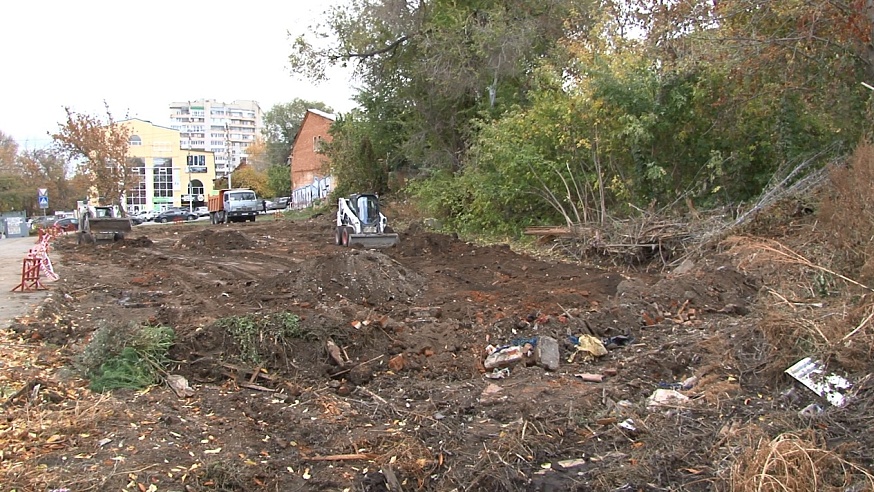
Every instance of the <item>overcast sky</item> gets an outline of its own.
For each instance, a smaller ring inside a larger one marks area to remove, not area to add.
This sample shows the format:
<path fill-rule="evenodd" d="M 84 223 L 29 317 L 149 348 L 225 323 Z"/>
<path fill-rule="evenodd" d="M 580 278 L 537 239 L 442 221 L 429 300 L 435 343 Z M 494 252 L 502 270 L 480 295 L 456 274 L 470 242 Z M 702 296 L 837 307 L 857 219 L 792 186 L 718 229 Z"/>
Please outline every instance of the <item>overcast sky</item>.
<path fill-rule="evenodd" d="M 3 74 L 0 78 L 0 131 L 13 136 L 22 149 L 43 148 L 52 141 L 46 132 L 55 132 L 64 117 L 64 105 L 80 113 L 104 114 L 103 101 L 107 102 L 115 118 L 137 117 L 168 126 L 170 102 L 212 98 L 222 102 L 245 99 L 257 100 L 265 112 L 275 104 L 289 102 L 296 98 L 324 102 L 340 113 L 354 108 L 352 84 L 347 73 L 337 73 L 329 82 L 318 85 L 291 77 L 286 63 L 291 44 L 287 31 L 297 34 L 313 23 L 330 4 L 340 1 L 288 0 L 284 2 L 253 0 L 238 2 L 195 0 L 152 0 L 138 3 L 107 0 L 5 0 L 0 28 Z"/>

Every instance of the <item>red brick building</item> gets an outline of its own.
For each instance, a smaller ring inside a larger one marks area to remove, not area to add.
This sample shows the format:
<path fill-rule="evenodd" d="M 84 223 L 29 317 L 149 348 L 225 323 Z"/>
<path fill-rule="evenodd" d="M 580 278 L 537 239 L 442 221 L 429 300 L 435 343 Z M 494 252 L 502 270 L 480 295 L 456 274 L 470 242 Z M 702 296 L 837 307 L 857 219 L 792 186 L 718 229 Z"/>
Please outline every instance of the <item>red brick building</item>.
<path fill-rule="evenodd" d="M 328 131 L 335 120 L 335 116 L 315 109 L 308 109 L 304 117 L 299 130 L 294 140 L 291 155 L 291 177 L 292 189 L 297 189 L 312 184 L 316 178 L 324 178 L 329 172 L 327 168 L 328 158 L 319 152 L 323 143 L 332 141 Z"/>

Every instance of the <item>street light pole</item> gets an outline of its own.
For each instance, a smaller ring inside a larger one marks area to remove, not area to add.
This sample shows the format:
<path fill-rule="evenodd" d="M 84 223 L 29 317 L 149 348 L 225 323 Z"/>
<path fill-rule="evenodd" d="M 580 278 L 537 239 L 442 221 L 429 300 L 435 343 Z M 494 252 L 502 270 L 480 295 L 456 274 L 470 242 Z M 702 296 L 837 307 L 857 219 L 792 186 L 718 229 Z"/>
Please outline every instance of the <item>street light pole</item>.
<path fill-rule="evenodd" d="M 189 212 L 192 213 L 193 211 L 193 192 L 191 178 L 191 164 L 190 145 L 189 150 L 187 158 L 187 165 L 188 183 L 187 187 L 188 191 L 189 205 Z"/>

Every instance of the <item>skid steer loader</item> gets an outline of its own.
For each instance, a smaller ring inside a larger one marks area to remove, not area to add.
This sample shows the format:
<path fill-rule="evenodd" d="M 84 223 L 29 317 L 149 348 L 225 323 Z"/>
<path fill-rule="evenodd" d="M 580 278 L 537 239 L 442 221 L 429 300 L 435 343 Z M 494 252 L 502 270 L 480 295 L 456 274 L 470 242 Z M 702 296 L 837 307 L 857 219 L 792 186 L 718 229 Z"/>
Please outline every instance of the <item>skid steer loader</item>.
<path fill-rule="evenodd" d="M 361 246 L 367 248 L 385 248 L 393 246 L 398 243 L 399 237 L 387 224 L 387 218 L 380 212 L 378 198 L 375 194 L 363 193 L 339 198 L 336 225 L 335 244 L 345 246 Z"/>
<path fill-rule="evenodd" d="M 87 205 L 80 202 L 77 207 L 77 213 L 79 221 L 77 236 L 77 243 L 83 244 L 118 241 L 123 240 L 126 234 L 131 232 L 132 228 L 130 218 L 120 217 L 116 207 L 107 207 Z"/>

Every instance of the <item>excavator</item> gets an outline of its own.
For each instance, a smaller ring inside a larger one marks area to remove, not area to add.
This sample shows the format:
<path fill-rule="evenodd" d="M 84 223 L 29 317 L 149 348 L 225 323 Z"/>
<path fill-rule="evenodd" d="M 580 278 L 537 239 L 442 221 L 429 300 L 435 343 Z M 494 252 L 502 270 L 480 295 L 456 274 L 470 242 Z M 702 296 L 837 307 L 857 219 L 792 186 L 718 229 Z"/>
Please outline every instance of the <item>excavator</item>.
<path fill-rule="evenodd" d="M 132 228 L 130 218 L 120 217 L 116 207 L 106 206 L 95 206 L 79 202 L 77 206 L 78 223 L 77 242 L 81 244 L 116 241 L 122 240 L 127 233 L 131 232 Z"/>
<path fill-rule="evenodd" d="M 387 218 L 380 212 L 377 194 L 369 193 L 361 193 L 339 198 L 336 223 L 335 244 L 345 246 L 361 246 L 367 248 L 385 248 L 393 246 L 398 243 L 399 237 L 387 224 Z"/>

